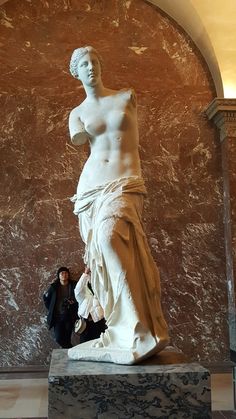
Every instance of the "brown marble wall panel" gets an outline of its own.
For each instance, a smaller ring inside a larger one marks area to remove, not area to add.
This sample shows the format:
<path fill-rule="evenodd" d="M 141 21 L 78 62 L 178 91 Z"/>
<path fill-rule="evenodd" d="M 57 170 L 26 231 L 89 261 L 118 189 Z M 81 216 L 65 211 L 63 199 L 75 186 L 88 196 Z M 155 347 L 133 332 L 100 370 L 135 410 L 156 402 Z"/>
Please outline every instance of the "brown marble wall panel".
<path fill-rule="evenodd" d="M 178 25 L 144 0 L 55 0 L 51 2 L 40 0 L 9 0 L 0 10 L 0 72 L 1 133 L 0 147 L 1 159 L 1 246 L 0 251 L 1 271 L 0 315 L 1 319 L 1 364 L 6 365 L 47 364 L 53 344 L 45 325 L 45 312 L 42 302 L 42 293 L 53 278 L 58 267 L 65 264 L 70 267 L 75 279 L 82 268 L 83 246 L 69 199 L 74 193 L 79 175 L 88 152 L 86 146 L 78 149 L 70 144 L 68 132 L 68 112 L 82 100 L 84 93 L 79 83 L 69 75 L 68 66 L 72 49 L 82 45 L 92 45 L 99 50 L 103 58 L 103 76 L 105 84 L 113 89 L 132 86 L 137 92 L 140 133 L 140 153 L 148 194 L 145 204 L 144 223 L 153 254 L 160 268 L 162 283 L 163 308 L 170 327 L 172 342 L 194 360 L 222 361 L 228 359 L 227 292 L 224 251 L 221 154 L 217 133 L 203 112 L 216 94 L 207 66 L 195 46 Z"/>

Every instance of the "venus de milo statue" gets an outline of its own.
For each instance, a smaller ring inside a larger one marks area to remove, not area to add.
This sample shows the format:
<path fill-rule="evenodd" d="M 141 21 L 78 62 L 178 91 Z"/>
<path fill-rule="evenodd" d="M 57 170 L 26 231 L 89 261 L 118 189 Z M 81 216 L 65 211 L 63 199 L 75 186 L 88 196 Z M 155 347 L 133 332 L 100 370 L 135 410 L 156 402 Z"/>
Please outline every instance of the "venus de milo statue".
<path fill-rule="evenodd" d="M 90 146 L 90 153 L 79 179 L 76 195 L 72 199 L 74 203 L 74 213 L 78 215 L 80 232 L 85 245 L 84 261 L 91 271 L 92 288 L 104 311 L 107 328 L 100 338 L 77 345 L 68 351 L 69 359 L 112 362 L 122 364 L 134 364 L 162 350 L 169 342 L 167 326 L 163 316 L 160 300 L 160 283 L 158 270 L 151 255 L 141 220 L 143 201 L 146 191 L 142 177 L 138 149 L 139 138 L 137 120 L 136 98 L 133 89 L 122 89 L 117 91 L 104 87 L 101 76 L 101 58 L 95 49 L 89 46 L 77 49 L 71 54 L 70 73 L 82 83 L 86 94 L 85 100 L 71 111 L 69 119 L 69 127 L 72 144 L 78 146 L 88 141 Z"/>

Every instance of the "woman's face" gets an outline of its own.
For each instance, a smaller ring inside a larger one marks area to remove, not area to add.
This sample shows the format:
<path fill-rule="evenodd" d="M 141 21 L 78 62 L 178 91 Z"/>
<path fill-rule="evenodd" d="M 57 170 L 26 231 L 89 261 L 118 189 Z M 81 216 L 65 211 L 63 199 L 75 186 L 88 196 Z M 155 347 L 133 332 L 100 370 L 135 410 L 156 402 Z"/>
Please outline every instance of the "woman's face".
<path fill-rule="evenodd" d="M 92 52 L 89 52 L 81 58 L 78 63 L 78 76 L 81 81 L 84 85 L 90 86 L 94 86 L 100 81 L 101 77 L 101 66 L 98 58 L 96 54 Z"/>
<path fill-rule="evenodd" d="M 61 271 L 59 274 L 59 278 L 61 285 L 67 285 L 69 281 L 69 273 L 66 271 Z"/>

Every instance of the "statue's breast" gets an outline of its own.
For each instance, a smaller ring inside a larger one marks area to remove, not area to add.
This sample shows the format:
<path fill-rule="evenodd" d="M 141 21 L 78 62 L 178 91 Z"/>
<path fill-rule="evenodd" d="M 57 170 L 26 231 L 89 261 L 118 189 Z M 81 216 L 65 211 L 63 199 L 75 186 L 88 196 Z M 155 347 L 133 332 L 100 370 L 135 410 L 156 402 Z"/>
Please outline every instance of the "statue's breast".
<path fill-rule="evenodd" d="M 83 117 L 85 129 L 91 137 L 95 137 L 103 134 L 110 133 L 117 131 L 125 131 L 129 126 L 132 122 L 132 117 L 134 110 L 130 105 L 130 93 L 125 92 L 124 94 L 123 92 L 116 95 L 107 97 L 102 99 L 97 105 L 89 106 L 85 109 Z"/>
<path fill-rule="evenodd" d="M 100 119 L 97 115 L 97 117 L 92 116 L 88 118 L 86 118 L 85 129 L 88 133 L 90 136 L 95 137 L 99 135 L 101 135 L 106 132 L 107 126 L 106 121 L 101 116 Z"/>
<path fill-rule="evenodd" d="M 87 131 L 90 136 L 95 137 L 103 134 L 107 132 L 107 133 L 115 131 L 121 131 L 125 130 L 128 126 L 130 117 L 128 111 L 127 112 L 117 109 L 119 110 L 107 110 L 105 113 L 101 112 L 100 115 L 92 115 L 86 118 L 85 126 L 85 130 Z"/>

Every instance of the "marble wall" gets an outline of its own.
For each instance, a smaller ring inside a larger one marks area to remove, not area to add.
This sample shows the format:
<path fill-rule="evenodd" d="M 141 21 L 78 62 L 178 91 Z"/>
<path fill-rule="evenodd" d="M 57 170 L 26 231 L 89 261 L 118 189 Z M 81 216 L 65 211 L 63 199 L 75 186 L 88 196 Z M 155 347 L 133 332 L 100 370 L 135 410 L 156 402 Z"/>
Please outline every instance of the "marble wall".
<path fill-rule="evenodd" d="M 140 145 L 143 173 L 148 191 L 145 207 L 144 223 L 153 254 L 161 270 L 163 307 L 170 328 L 172 343 L 181 349 L 193 360 L 223 361 L 228 359 L 227 295 L 224 246 L 221 154 L 218 134 L 212 123 L 205 116 L 205 109 L 215 96 L 215 90 L 207 67 L 201 55 L 189 38 L 177 24 L 144 0 L 55 0 L 51 2 L 44 0 L 10 0 L 0 8 L 0 76 L 1 128 L 0 148 L 1 158 L 1 248 L 0 252 L 1 270 L 0 300 L 1 364 L 9 366 L 47 364 L 51 350 L 55 346 L 45 326 L 45 312 L 42 301 L 42 294 L 54 276 L 59 265 L 69 265 L 75 280 L 83 266 L 82 259 L 83 249 L 69 197 L 73 195 L 80 172 L 88 152 L 86 147 L 77 148 L 70 144 L 68 132 L 68 113 L 83 99 L 83 90 L 78 82 L 69 75 L 68 66 L 72 49 L 82 45 L 92 45 L 100 51 L 104 61 L 103 76 L 106 85 L 114 89 L 131 86 L 136 90 L 139 105 Z"/>

